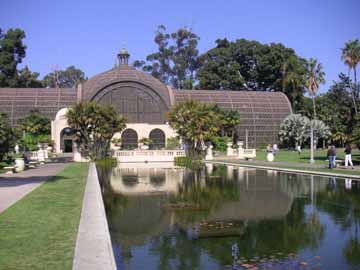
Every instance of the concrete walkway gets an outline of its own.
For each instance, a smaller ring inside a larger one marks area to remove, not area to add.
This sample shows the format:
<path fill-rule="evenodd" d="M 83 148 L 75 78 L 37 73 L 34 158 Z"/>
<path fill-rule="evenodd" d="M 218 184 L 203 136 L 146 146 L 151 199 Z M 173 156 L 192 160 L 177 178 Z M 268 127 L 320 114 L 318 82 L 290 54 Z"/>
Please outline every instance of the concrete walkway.
<path fill-rule="evenodd" d="M 0 174 L 0 213 L 2 212 L 21 199 L 42 184 L 42 183 L 58 173 L 63 170 L 66 164 L 64 163 L 51 163 L 42 165 L 35 169 L 26 170 L 20 173 L 10 174 Z"/>

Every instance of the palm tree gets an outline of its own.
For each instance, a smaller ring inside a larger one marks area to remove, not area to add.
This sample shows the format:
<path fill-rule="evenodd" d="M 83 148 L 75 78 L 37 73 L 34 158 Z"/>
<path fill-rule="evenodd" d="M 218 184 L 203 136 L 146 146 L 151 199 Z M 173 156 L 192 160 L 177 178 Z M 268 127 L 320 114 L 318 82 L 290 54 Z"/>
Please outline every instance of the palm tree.
<path fill-rule="evenodd" d="M 351 40 L 346 43 L 345 42 L 345 46 L 342 50 L 342 54 L 341 59 L 345 62 L 343 63 L 349 67 L 349 74 L 352 69 L 354 73 L 354 87 L 352 91 L 352 95 L 354 106 L 355 111 L 356 115 L 358 113 L 357 108 L 357 103 L 356 101 L 359 97 L 359 90 L 357 86 L 357 74 L 356 70 L 357 66 L 360 61 L 360 43 L 358 39 L 356 39 L 352 41 Z"/>
<path fill-rule="evenodd" d="M 293 111 L 295 113 L 298 106 L 297 101 L 297 97 L 302 96 L 303 91 L 304 79 L 304 73 L 305 71 L 304 64 L 297 59 L 296 57 L 292 56 L 283 64 L 282 69 L 282 73 L 283 77 L 282 84 L 283 92 L 286 93 L 286 90 L 290 88 L 291 90 L 291 100 Z"/>
<path fill-rule="evenodd" d="M 312 97 L 314 114 L 314 119 L 317 119 L 316 118 L 315 97 L 317 92 L 319 89 L 320 84 L 325 83 L 325 78 L 324 80 L 325 73 L 323 72 L 323 68 L 321 63 L 318 63 L 316 59 L 310 58 L 306 65 L 307 70 L 306 73 L 306 84 L 307 90 L 310 96 Z"/>

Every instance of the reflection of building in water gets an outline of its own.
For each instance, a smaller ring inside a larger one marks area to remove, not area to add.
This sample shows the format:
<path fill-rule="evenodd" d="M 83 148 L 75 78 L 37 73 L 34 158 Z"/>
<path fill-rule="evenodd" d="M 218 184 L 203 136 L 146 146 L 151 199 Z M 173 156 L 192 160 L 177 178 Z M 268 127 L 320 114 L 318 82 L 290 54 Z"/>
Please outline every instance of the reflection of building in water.
<path fill-rule="evenodd" d="M 293 199 L 284 192 L 279 184 L 277 174 L 270 174 L 266 171 L 262 171 L 253 169 L 249 169 L 239 168 L 238 174 L 238 182 L 239 196 L 238 200 L 228 201 L 224 202 L 217 208 L 212 211 L 207 219 L 209 221 L 213 221 L 217 220 L 226 221 L 256 220 L 265 219 L 280 218 L 285 216 L 290 211 Z M 231 173 L 237 173 L 235 171 Z"/>
<path fill-rule="evenodd" d="M 126 195 L 161 193 L 176 193 L 183 180 L 185 169 L 174 165 L 171 163 L 127 163 L 126 165 L 119 163 L 117 167 L 113 169 L 111 177 L 111 186 L 114 192 Z"/>

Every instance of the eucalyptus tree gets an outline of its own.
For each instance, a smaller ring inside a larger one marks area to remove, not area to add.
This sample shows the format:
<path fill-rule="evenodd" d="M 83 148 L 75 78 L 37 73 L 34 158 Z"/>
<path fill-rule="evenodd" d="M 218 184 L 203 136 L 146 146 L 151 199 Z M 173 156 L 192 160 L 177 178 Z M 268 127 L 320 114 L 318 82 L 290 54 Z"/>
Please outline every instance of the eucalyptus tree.
<path fill-rule="evenodd" d="M 133 63 L 134 67 L 135 67 L 149 73 L 164 83 L 172 85 L 172 87 L 179 89 L 193 89 L 194 87 L 196 71 L 199 65 L 199 61 L 198 56 L 199 52 L 197 48 L 198 44 L 199 38 L 192 30 L 191 28 L 185 27 L 180 28 L 172 33 L 168 33 L 166 28 L 164 25 L 160 25 L 156 31 L 154 40 L 158 48 L 156 52 L 150 54 L 146 57 L 146 61 L 138 60 Z"/>
<path fill-rule="evenodd" d="M 306 64 L 306 76 L 305 74 L 306 82 L 306 87 L 308 92 L 312 99 L 313 103 L 314 119 L 316 119 L 316 118 L 315 97 L 319 89 L 320 85 L 320 84 L 325 83 L 325 78 L 324 80 L 325 73 L 323 72 L 323 68 L 321 63 L 318 63 L 317 59 L 310 58 L 308 62 Z"/>
<path fill-rule="evenodd" d="M 360 43 L 358 39 L 354 39 L 356 40 L 351 40 L 346 43 L 344 48 L 342 48 L 342 54 L 341 58 L 345 62 L 343 63 L 349 67 L 349 74 L 351 70 L 353 70 L 354 78 L 354 86 L 352 91 L 352 95 L 355 112 L 356 114 L 358 113 L 357 102 L 359 98 L 359 90 L 357 84 L 357 66 L 360 61 Z"/>
<path fill-rule="evenodd" d="M 76 141 L 79 147 L 80 153 L 89 157 L 93 160 L 98 160 L 104 158 L 107 154 L 110 146 L 110 142 L 113 136 L 117 132 L 121 132 L 126 126 L 126 120 L 123 116 L 119 115 L 113 107 L 100 105 L 93 102 L 82 102 L 72 106 L 68 111 L 66 116 L 70 127 L 74 130 L 76 137 Z"/>
<path fill-rule="evenodd" d="M 181 103 L 180 103 L 171 109 L 169 113 L 169 124 L 190 147 L 188 152 L 191 154 L 199 154 L 204 148 L 205 142 L 210 140 L 212 137 L 216 136 L 220 129 L 221 118 L 220 115 L 213 110 L 213 106 L 201 103 L 191 100 Z"/>

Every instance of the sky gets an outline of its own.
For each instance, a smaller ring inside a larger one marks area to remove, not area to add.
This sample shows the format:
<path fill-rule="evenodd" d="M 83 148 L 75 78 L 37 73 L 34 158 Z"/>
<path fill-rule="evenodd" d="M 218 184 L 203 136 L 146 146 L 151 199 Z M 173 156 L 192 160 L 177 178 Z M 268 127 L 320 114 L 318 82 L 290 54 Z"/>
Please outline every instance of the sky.
<path fill-rule="evenodd" d="M 0 0 L 0 27 L 5 31 L 10 28 L 22 28 L 26 34 L 25 44 L 27 45 L 26 57 L 22 63 L 34 71 L 39 72 L 41 78 L 55 68 L 63 69 L 73 64 L 84 71 L 88 78 L 113 67 L 118 51 L 125 46 L 131 55 L 131 60 L 145 59 L 147 55 L 155 51 L 154 34 L 158 25 L 164 24 L 170 32 L 184 26 L 191 27 L 193 31 L 200 36 L 199 46 L 200 54 L 215 46 L 215 40 L 219 38 L 234 40 L 242 38 L 259 41 L 265 43 L 277 42 L 294 49 L 299 56 L 306 58 L 315 57 L 323 64 L 327 83 L 321 86 L 321 92 L 327 91 L 333 80 L 337 80 L 339 72 L 349 72 L 341 60 L 341 49 L 348 40 L 360 38 L 360 0 L 267 0 L 206 0 L 183 0 L 179 1 L 141 0 L 126 1 L 122 0 Z"/>

